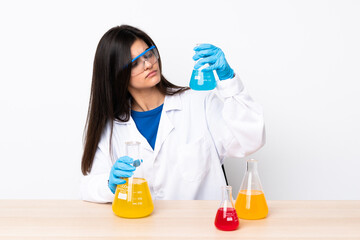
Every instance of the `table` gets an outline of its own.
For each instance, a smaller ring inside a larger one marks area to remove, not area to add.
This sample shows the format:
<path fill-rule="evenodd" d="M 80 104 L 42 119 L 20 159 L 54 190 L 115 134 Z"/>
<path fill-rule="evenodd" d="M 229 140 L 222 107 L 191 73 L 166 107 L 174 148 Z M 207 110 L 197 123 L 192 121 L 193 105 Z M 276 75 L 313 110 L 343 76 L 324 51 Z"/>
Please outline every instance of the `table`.
<path fill-rule="evenodd" d="M 227 232 L 217 230 L 213 224 L 218 207 L 219 201 L 171 201 L 159 200 L 154 202 L 155 209 L 151 216 L 139 219 L 128 219 L 120 218 L 113 214 L 111 204 L 101 204 L 86 202 L 79 200 L 0 200 L 0 238 L 9 240 L 18 239 L 26 240 L 41 239 L 85 239 L 89 240 L 98 239 L 106 240 L 133 239 L 242 239 L 250 240 L 255 239 L 360 239 L 360 201 L 268 201 L 269 211 L 268 218 L 261 220 L 240 220 L 240 227 L 237 231 Z"/>

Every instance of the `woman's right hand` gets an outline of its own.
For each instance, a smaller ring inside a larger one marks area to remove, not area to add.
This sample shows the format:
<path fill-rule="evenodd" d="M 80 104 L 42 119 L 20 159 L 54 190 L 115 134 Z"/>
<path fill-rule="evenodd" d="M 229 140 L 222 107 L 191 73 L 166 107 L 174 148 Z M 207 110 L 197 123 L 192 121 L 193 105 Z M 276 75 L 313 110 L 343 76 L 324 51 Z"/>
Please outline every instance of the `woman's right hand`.
<path fill-rule="evenodd" d="M 132 176 L 133 172 L 136 168 L 130 164 L 132 164 L 133 163 L 133 159 L 127 156 L 121 156 L 114 164 L 110 172 L 109 181 L 108 185 L 111 191 L 115 194 L 116 189 L 117 185 L 118 185 L 126 183 L 126 180 L 120 178 L 127 178 Z"/>
<path fill-rule="evenodd" d="M 209 71 L 216 70 L 218 76 L 220 80 L 224 80 L 229 79 L 234 77 L 234 72 L 232 68 L 231 68 L 225 58 L 223 51 L 219 48 L 213 45 L 209 44 L 200 44 L 194 48 L 195 52 L 196 52 L 193 58 L 195 61 L 200 60 L 195 64 L 194 69 L 198 69 L 199 68 L 206 63 L 210 65 L 210 66 L 203 69 L 203 71 Z"/>

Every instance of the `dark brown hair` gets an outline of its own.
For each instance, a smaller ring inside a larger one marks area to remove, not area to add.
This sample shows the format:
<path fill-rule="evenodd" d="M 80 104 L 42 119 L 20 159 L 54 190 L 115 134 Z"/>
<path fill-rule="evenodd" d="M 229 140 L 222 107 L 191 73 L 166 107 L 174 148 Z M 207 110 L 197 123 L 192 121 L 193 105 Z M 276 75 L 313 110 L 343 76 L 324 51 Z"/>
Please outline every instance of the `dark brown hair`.
<path fill-rule="evenodd" d="M 132 45 L 137 39 L 141 39 L 149 46 L 156 46 L 150 37 L 144 32 L 134 27 L 126 25 L 114 27 L 107 31 L 101 39 L 97 47 L 94 60 L 92 81 L 90 97 L 87 118 L 84 133 L 84 150 L 82 158 L 81 169 L 83 174 L 87 175 L 91 170 L 95 154 L 103 131 L 107 123 L 110 123 L 111 130 L 109 151 L 111 152 L 111 143 L 113 124 L 114 120 L 125 122 L 129 120 L 130 116 L 130 108 L 131 96 L 128 90 L 129 83 L 131 75 L 131 65 L 127 66 L 131 59 L 131 53 L 130 49 Z M 156 86 L 160 92 L 166 95 L 172 95 L 187 90 L 187 87 L 180 87 L 170 83 L 161 73 L 161 80 Z M 160 56 L 158 61 L 160 72 L 162 72 L 161 61 Z"/>

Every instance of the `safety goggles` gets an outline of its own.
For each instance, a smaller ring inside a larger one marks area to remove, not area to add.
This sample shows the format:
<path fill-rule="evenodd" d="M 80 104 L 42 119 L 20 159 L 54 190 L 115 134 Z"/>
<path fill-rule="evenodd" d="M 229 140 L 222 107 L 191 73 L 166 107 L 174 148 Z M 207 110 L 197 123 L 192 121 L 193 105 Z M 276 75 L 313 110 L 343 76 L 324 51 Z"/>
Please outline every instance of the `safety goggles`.
<path fill-rule="evenodd" d="M 156 63 L 158 61 L 159 57 L 158 51 L 157 50 L 155 46 L 151 46 L 143 52 L 134 58 L 131 62 L 131 75 L 134 76 L 138 75 L 144 72 L 145 70 L 145 61 L 146 61 L 152 65 Z"/>

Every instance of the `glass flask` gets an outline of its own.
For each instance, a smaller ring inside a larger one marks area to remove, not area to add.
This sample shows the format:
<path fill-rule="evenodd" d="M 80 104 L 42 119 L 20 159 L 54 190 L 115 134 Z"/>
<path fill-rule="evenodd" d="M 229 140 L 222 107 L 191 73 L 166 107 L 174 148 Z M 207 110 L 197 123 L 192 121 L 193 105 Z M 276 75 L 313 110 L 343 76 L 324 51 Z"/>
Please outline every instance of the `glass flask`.
<path fill-rule="evenodd" d="M 142 168 L 142 160 L 139 154 L 140 146 L 140 142 L 126 142 L 126 155 L 130 157 L 134 160 L 132 165 L 136 168 L 132 177 L 124 178 L 126 181 L 126 183 L 117 186 L 114 199 L 112 206 L 113 212 L 117 215 L 121 217 L 128 218 L 139 218 L 147 216 L 151 214 L 154 208 L 152 199 L 148 184 L 144 176 Z"/>
<path fill-rule="evenodd" d="M 216 82 L 215 77 L 213 71 L 203 71 L 201 70 L 209 66 L 209 64 L 206 64 L 204 65 L 198 69 L 193 69 L 189 85 L 191 89 L 200 91 L 205 90 L 211 90 L 215 88 L 216 86 Z"/>
<path fill-rule="evenodd" d="M 230 186 L 223 186 L 222 189 L 222 200 L 221 202 L 215 218 L 215 225 L 219 230 L 228 231 L 236 230 L 237 229 L 239 225 L 239 221 L 238 216 L 235 209 L 234 204 L 232 200 L 232 187 Z"/>
<path fill-rule="evenodd" d="M 264 193 L 263 192 L 260 180 L 257 169 L 257 160 L 251 159 L 247 161 L 247 165 L 246 172 L 244 177 L 236 200 L 235 205 L 239 218 L 244 219 L 248 219 L 252 220 L 257 219 L 261 219 L 266 217 L 268 213 L 268 208 Z"/>

